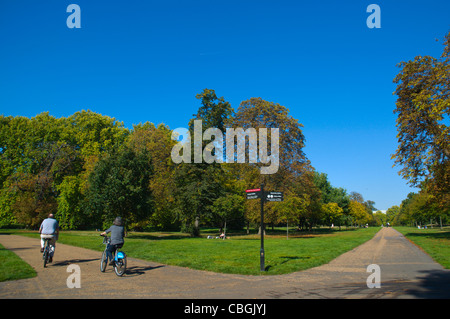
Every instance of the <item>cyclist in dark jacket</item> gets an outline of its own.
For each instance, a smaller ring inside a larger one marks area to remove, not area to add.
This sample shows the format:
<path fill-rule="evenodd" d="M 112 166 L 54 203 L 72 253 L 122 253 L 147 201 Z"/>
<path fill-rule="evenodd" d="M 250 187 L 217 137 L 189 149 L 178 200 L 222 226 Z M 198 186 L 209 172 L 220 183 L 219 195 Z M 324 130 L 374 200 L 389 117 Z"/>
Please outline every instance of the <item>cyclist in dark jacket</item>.
<path fill-rule="evenodd" d="M 123 224 L 122 226 L 122 221 L 121 217 L 117 217 L 114 221 L 112 226 L 100 234 L 104 236 L 109 233 L 111 233 L 111 242 L 107 250 L 107 256 L 110 261 L 110 265 L 114 265 L 113 255 L 112 255 L 117 249 L 122 247 L 124 243 L 125 231 Z"/>

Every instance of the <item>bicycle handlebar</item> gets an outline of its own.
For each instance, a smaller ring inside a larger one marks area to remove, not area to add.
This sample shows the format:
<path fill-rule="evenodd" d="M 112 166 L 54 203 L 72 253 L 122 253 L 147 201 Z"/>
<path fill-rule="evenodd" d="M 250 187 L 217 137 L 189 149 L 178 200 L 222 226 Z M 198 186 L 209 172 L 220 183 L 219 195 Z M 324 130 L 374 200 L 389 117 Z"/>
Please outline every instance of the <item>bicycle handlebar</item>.
<path fill-rule="evenodd" d="M 101 237 L 103 237 L 103 241 L 102 244 L 109 244 L 111 239 L 106 235 L 102 235 L 100 234 Z"/>

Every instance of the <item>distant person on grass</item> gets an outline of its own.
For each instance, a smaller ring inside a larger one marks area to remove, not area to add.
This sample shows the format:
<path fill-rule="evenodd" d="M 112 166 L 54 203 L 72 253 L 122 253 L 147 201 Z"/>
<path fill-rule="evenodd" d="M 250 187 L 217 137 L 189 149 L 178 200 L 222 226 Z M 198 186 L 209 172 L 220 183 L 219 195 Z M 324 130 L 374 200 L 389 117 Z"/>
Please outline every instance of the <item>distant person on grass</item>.
<path fill-rule="evenodd" d="M 50 249 L 49 260 L 50 264 L 52 262 L 55 250 L 56 242 L 58 238 L 59 232 L 59 225 L 57 220 L 55 219 L 53 214 L 49 214 L 47 219 L 44 220 L 41 224 L 39 230 L 40 235 L 41 239 L 41 247 L 40 252 L 43 253 L 45 243 L 44 238 L 50 238 L 49 245 Z"/>
<path fill-rule="evenodd" d="M 111 242 L 107 250 L 107 256 L 110 261 L 110 265 L 114 265 L 113 253 L 118 249 L 122 247 L 124 243 L 125 231 L 121 217 L 117 217 L 114 221 L 112 226 L 100 234 L 102 236 L 106 236 L 106 234 L 111 233 Z"/>

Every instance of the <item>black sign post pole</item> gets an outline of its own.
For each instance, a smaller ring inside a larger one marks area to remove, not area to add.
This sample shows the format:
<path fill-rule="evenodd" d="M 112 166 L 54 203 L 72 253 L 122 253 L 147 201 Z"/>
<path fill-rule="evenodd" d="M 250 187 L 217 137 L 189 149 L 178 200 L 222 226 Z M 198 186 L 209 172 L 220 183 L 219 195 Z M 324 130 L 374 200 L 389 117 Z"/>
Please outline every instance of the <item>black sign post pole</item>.
<path fill-rule="evenodd" d="M 261 224 L 260 228 L 261 236 L 261 241 L 260 260 L 260 271 L 265 271 L 265 264 L 264 245 L 264 203 L 265 199 L 264 190 L 264 184 L 261 184 L 261 199 L 260 197 L 261 203 Z"/>
<path fill-rule="evenodd" d="M 247 200 L 260 198 L 261 202 L 261 213 L 260 211 L 261 216 L 260 229 L 261 238 L 260 259 L 260 271 L 265 271 L 265 262 L 264 239 L 264 202 L 267 201 L 271 202 L 275 201 L 276 202 L 283 201 L 283 192 L 270 192 L 264 193 L 264 184 L 262 183 L 260 189 L 251 189 L 245 190 Z"/>

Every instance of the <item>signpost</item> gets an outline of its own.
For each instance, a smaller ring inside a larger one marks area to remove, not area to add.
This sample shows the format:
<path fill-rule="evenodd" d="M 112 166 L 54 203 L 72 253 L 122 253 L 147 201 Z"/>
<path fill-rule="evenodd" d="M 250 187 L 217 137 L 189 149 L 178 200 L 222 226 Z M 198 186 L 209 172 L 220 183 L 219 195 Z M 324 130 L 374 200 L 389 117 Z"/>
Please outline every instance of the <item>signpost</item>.
<path fill-rule="evenodd" d="M 265 271 L 265 263 L 264 240 L 264 202 L 267 201 L 276 202 L 283 201 L 283 192 L 264 192 L 264 184 L 261 184 L 261 188 L 257 189 L 250 189 L 245 191 L 247 199 L 260 199 L 261 203 L 261 214 L 260 231 L 261 237 L 260 260 L 260 271 Z"/>
<path fill-rule="evenodd" d="M 260 271 L 265 271 L 265 261 L 264 242 L 264 203 L 265 199 L 264 192 L 264 184 L 261 184 L 261 217 L 260 228 L 261 240 L 260 259 Z"/>
<path fill-rule="evenodd" d="M 245 190 L 247 199 L 256 199 L 261 198 L 261 189 L 252 189 L 248 190 Z"/>
<path fill-rule="evenodd" d="M 278 202 L 279 201 L 283 201 L 283 193 L 281 192 L 266 192 L 266 201 L 274 201 Z"/>

